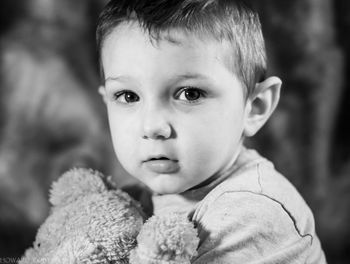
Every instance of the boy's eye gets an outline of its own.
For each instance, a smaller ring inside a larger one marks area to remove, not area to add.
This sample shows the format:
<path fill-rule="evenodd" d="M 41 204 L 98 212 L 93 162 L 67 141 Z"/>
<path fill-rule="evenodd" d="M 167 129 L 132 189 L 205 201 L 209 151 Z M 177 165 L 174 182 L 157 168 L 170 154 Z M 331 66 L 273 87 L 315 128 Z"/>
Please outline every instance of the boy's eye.
<path fill-rule="evenodd" d="M 205 94 L 203 90 L 197 88 L 191 87 L 185 87 L 181 89 L 180 90 L 176 95 L 176 99 L 183 101 L 193 102 L 198 101 L 201 97 L 205 96 Z"/>
<path fill-rule="evenodd" d="M 114 94 L 114 99 L 119 102 L 124 103 L 128 103 L 126 104 L 133 103 L 139 101 L 140 98 L 139 97 L 136 93 L 129 91 L 122 91 Z"/>

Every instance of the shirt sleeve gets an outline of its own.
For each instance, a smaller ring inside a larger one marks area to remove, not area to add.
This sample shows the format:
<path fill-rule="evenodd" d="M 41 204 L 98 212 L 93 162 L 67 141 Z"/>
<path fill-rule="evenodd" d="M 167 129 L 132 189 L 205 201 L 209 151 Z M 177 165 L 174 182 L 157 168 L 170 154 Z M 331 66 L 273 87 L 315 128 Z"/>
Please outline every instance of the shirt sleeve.
<path fill-rule="evenodd" d="M 257 264 L 262 263 L 266 264 L 273 263 L 308 263 L 308 252 L 313 242 L 313 238 L 312 234 L 301 234 L 296 225 L 293 215 L 284 208 L 283 204 L 267 196 L 257 193 L 245 191 L 234 191 L 225 193 L 218 197 L 215 201 L 199 210 L 198 215 L 193 218 L 197 225 L 200 242 L 198 250 L 198 255 L 191 263 L 200 264 L 212 263 L 219 264 L 231 264 L 252 263 Z"/>

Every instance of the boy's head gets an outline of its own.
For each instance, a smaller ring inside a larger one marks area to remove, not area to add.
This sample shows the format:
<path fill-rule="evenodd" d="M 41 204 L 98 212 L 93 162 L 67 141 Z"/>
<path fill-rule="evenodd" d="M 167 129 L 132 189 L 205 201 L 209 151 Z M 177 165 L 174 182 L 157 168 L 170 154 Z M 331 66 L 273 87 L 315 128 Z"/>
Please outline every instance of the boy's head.
<path fill-rule="evenodd" d="M 239 152 L 243 137 L 254 135 L 266 121 L 276 106 L 279 97 L 280 79 L 273 77 L 264 80 L 266 67 L 264 43 L 258 17 L 254 12 L 240 1 L 189 0 L 153 1 L 140 0 L 124 1 L 116 1 L 112 0 L 102 13 L 97 32 L 104 83 L 100 90 L 106 102 L 114 147 L 119 160 L 129 173 L 142 181 L 157 193 L 178 193 L 193 188 L 220 176 L 232 166 Z"/>
<path fill-rule="evenodd" d="M 154 41 L 158 41 L 161 39 L 167 39 L 171 42 L 171 35 L 166 34 L 173 29 L 182 30 L 185 32 L 195 35 L 199 38 L 215 40 L 219 42 L 225 42 L 227 47 L 227 53 L 225 54 L 228 65 L 244 86 L 248 95 L 252 94 L 255 88 L 255 84 L 265 79 L 266 69 L 266 56 L 265 47 L 258 15 L 242 0 L 169 0 L 171 1 L 157 0 L 152 1 L 146 0 L 121 0 L 115 1 L 111 0 L 101 15 L 97 30 L 97 41 L 98 49 L 100 53 L 106 38 L 118 25 L 126 22 L 137 21 L 143 29 L 149 33 L 150 38 Z M 104 77 L 103 67 L 100 71 Z"/>

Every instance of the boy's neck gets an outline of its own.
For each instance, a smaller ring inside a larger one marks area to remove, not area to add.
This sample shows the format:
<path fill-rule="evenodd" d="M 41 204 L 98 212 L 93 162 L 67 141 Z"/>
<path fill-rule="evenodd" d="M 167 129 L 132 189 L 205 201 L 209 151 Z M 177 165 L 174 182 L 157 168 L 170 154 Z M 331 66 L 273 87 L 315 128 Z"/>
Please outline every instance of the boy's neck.
<path fill-rule="evenodd" d="M 239 165 L 237 164 L 237 160 L 239 156 L 241 153 L 245 148 L 242 143 L 240 144 L 236 151 L 231 160 L 225 168 L 199 184 L 185 191 L 183 194 L 200 191 L 201 190 L 205 190 L 210 187 L 214 185 L 214 186 L 221 182 L 231 175 L 237 168 Z"/>

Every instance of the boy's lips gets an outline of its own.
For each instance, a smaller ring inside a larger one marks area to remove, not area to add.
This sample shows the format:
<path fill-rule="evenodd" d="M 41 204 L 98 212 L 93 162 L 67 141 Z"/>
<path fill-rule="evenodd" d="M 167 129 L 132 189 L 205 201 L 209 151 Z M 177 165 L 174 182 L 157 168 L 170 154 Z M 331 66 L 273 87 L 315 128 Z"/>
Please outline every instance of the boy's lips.
<path fill-rule="evenodd" d="M 180 168 L 178 161 L 174 159 L 170 159 L 165 156 L 155 156 L 143 161 L 143 165 L 152 172 L 164 174 L 167 173 L 173 173 L 177 172 Z"/>

